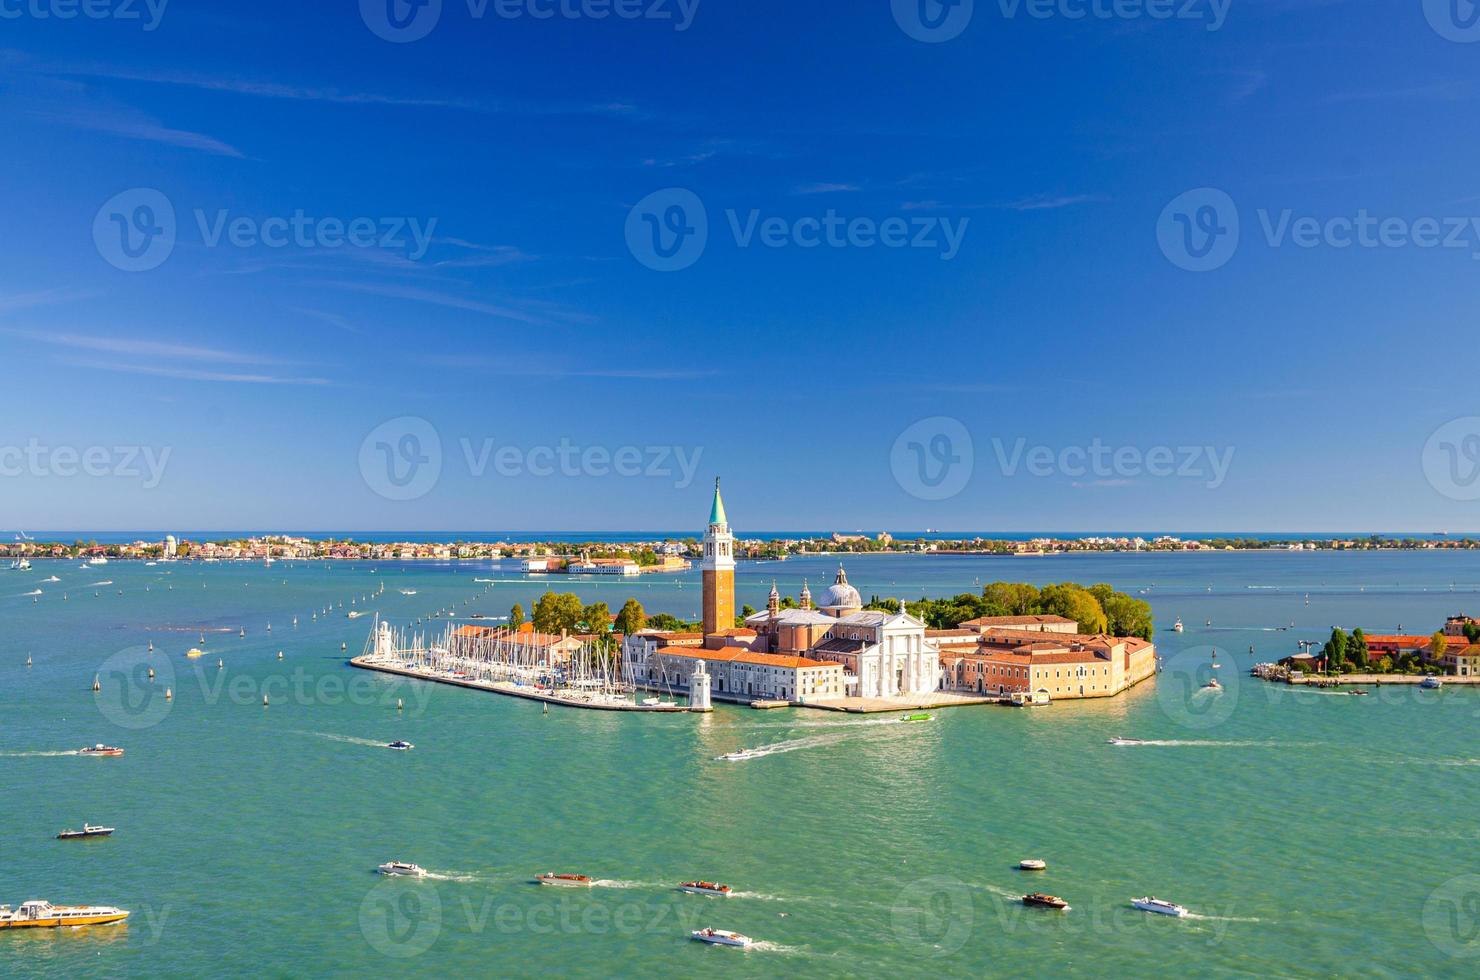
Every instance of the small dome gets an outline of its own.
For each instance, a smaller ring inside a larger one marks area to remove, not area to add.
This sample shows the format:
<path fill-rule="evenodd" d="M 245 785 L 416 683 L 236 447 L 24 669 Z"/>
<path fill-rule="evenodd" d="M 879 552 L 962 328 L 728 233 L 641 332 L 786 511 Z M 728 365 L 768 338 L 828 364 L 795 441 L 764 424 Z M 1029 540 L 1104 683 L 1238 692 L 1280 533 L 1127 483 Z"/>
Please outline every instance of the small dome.
<path fill-rule="evenodd" d="M 822 595 L 819 606 L 825 608 L 846 608 L 857 609 L 862 607 L 861 596 L 855 588 L 848 584 L 845 571 L 840 565 L 834 584 Z"/>

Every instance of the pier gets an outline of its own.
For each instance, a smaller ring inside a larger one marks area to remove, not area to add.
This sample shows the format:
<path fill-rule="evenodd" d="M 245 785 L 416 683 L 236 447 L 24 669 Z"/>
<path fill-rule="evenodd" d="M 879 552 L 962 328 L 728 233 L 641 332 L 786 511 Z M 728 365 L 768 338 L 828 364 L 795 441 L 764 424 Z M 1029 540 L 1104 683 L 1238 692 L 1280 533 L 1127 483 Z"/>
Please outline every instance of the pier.
<path fill-rule="evenodd" d="M 570 707 L 609 711 L 631 711 L 653 713 L 687 713 L 691 710 L 687 705 L 669 704 L 646 705 L 641 703 L 596 698 L 572 691 L 541 689 L 512 682 L 458 677 L 448 672 L 368 655 L 362 655 L 349 659 L 350 666 L 396 675 Z"/>

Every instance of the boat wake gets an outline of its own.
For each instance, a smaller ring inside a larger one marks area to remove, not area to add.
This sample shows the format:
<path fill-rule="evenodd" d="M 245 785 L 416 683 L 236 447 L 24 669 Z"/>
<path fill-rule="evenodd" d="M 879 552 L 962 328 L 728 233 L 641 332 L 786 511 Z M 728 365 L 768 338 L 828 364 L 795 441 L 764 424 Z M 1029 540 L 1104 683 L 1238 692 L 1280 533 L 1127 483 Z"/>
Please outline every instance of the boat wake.
<path fill-rule="evenodd" d="M 1144 740 L 1116 743 L 1116 747 L 1132 748 L 1145 746 L 1160 747 L 1277 747 L 1280 743 L 1273 741 L 1215 740 L 1190 740 L 1163 739 L 1159 740 Z"/>
<path fill-rule="evenodd" d="M 43 590 L 37 589 L 32 591 L 20 594 L 21 597 L 30 597 L 39 596 L 43 594 Z"/>
<path fill-rule="evenodd" d="M 746 758 L 726 759 L 722 761 L 743 762 L 772 755 L 834 744 L 842 740 L 845 736 L 839 735 L 822 735 L 805 737 L 744 750 L 747 754 Z"/>
<path fill-rule="evenodd" d="M 30 758 L 76 756 L 80 754 L 78 750 L 67 750 L 63 751 L 0 751 L 0 757 L 17 758 Z"/>
<path fill-rule="evenodd" d="M 435 872 L 428 870 L 425 875 L 425 879 L 432 880 L 458 882 L 474 882 L 480 880 L 478 875 L 472 873 L 452 872 Z"/>
<path fill-rule="evenodd" d="M 330 733 L 305 731 L 298 731 L 293 734 L 307 735 L 345 743 L 378 748 L 386 748 L 388 742 Z"/>
<path fill-rule="evenodd" d="M 785 901 L 782 897 L 763 893 L 743 891 L 732 891 L 729 897 L 736 898 L 743 898 L 764 901 L 774 901 L 778 902 Z"/>
<path fill-rule="evenodd" d="M 596 879 L 591 882 L 593 887 L 617 889 L 635 889 L 664 887 L 658 884 L 637 881 L 614 879 Z"/>
<path fill-rule="evenodd" d="M 797 954 L 803 952 L 801 949 L 769 941 L 755 941 L 747 949 L 751 951 L 769 952 L 789 954 Z"/>
<path fill-rule="evenodd" d="M 816 721 L 786 722 L 775 722 L 746 726 L 748 730 L 769 728 L 773 729 L 856 728 L 896 724 L 900 721 L 899 717 L 885 717 L 876 719 L 858 720 L 838 720 Z"/>
<path fill-rule="evenodd" d="M 1258 923 L 1262 921 L 1260 918 L 1254 917 L 1223 916 L 1207 914 L 1202 914 L 1189 911 L 1185 918 L 1191 920 L 1229 922 L 1252 923 Z"/>
<path fill-rule="evenodd" d="M 110 586 L 115 583 L 111 580 L 104 580 L 104 581 L 93 583 L 85 587 L 95 587 Z"/>

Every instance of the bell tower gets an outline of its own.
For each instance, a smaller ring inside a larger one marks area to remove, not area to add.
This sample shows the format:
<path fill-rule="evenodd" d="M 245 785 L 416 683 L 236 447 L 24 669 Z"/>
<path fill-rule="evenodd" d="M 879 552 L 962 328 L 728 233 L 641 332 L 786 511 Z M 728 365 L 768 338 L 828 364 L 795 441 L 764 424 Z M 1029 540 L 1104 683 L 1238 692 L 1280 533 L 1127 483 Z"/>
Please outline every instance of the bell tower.
<path fill-rule="evenodd" d="M 703 632 L 708 635 L 733 626 L 735 613 L 734 594 L 734 540 L 728 524 L 720 490 L 720 480 L 716 478 L 711 512 L 707 529 L 703 539 L 703 558 L 701 563 L 703 602 Z"/>

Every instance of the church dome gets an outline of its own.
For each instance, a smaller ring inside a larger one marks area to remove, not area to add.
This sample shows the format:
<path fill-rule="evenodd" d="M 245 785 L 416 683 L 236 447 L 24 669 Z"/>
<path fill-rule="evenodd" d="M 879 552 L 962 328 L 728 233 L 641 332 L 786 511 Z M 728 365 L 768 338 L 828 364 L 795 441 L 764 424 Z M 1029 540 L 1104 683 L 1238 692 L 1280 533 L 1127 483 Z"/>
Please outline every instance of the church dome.
<path fill-rule="evenodd" d="M 823 593 L 818 605 L 823 608 L 837 608 L 858 609 L 862 607 L 861 597 L 857 589 L 848 584 L 845 571 L 840 565 L 834 584 Z"/>

